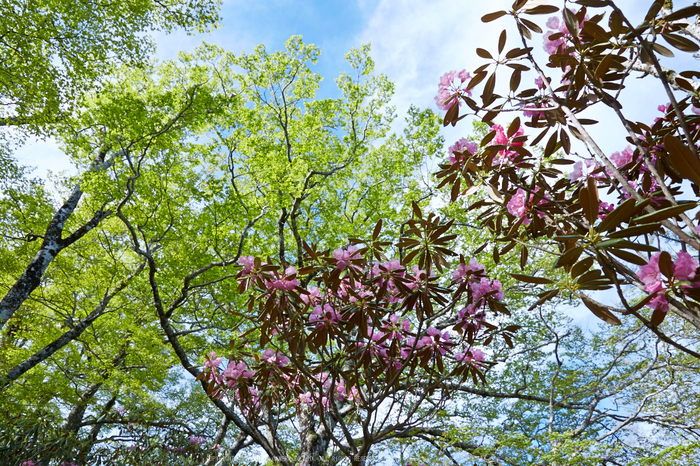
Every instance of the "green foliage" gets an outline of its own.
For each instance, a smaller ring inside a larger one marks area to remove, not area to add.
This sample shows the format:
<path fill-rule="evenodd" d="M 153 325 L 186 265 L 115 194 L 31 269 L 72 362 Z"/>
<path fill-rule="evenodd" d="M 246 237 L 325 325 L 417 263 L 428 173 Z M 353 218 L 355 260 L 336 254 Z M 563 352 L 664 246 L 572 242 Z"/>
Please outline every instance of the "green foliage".
<path fill-rule="evenodd" d="M 148 33 L 155 30 L 171 31 L 175 28 L 183 28 L 188 31 L 201 31 L 217 26 L 219 0 L 176 0 L 156 1 L 148 0 L 112 1 L 97 6 L 91 2 L 66 0 L 8 0 L 0 4 L 0 100 L 3 109 L 0 115 L 0 126 L 9 125 L 29 126 L 33 131 L 43 131 L 46 125 L 57 122 L 65 112 L 70 110 L 78 97 L 111 74 L 115 65 L 140 66 L 147 61 L 154 47 Z"/>

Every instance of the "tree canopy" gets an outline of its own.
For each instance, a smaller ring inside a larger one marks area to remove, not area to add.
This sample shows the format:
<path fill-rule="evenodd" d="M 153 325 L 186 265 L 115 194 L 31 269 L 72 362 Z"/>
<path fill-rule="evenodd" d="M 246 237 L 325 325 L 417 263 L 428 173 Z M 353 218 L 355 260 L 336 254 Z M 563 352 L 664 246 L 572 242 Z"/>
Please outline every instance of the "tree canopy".
<path fill-rule="evenodd" d="M 56 136 L 80 174 L 63 178 L 58 199 L 8 155 L 0 168 L 0 463 L 20 466 L 103 464 L 328 464 L 669 465 L 698 463 L 698 243 L 697 72 L 662 69 L 658 57 L 698 51 L 697 6 L 679 9 L 655 0 L 641 25 L 634 26 L 612 0 L 578 0 L 578 10 L 519 0 L 509 9 L 484 16 L 483 22 L 512 18 L 519 35 L 513 49 L 505 29 L 494 47 L 476 49 L 486 64 L 442 76 L 435 101 L 445 116 L 411 106 L 400 134 L 391 132 L 393 83 L 375 71 L 368 44 L 349 52 L 333 98 L 319 98 L 318 48 L 294 36 L 277 52 L 261 47 L 238 55 L 207 43 L 170 61 L 148 60 L 149 42 L 141 33 L 155 28 L 208 28 L 218 17 L 212 2 L 142 2 L 107 5 L 108 15 L 96 17 L 86 3 L 4 5 L 2 53 L 12 74 L 27 55 L 26 76 L 3 79 L 4 124 Z M 657 81 L 669 100 L 655 122 L 632 121 L 618 102 L 636 73 Z M 608 155 L 587 131 L 593 106 L 604 106 L 625 126 L 630 147 Z M 478 117 L 468 135 L 445 149 L 439 123 L 457 125 L 468 114 Z M 579 304 L 601 320 L 598 327 L 583 329 L 567 315 Z M 545 62 L 534 50 L 542 33 Z M 36 41 L 20 41 L 18 30 Z"/>

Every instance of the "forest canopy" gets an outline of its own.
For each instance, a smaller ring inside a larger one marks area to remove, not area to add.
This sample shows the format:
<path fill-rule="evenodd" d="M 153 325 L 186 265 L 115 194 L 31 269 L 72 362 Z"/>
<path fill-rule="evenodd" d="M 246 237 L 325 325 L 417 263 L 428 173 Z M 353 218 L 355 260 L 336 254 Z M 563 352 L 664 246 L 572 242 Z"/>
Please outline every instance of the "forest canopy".
<path fill-rule="evenodd" d="M 674 56 L 700 51 L 699 5 L 677 8 L 656 0 L 637 27 L 612 0 L 585 0 L 565 3 L 521 0 L 480 20 L 505 27 L 496 44 L 477 44 L 481 63 L 464 63 L 464 70 L 437 70 L 436 111 L 412 106 L 398 117 L 392 104 L 395 85 L 375 68 L 369 44 L 349 50 L 333 96 L 320 98 L 319 48 L 293 35 L 279 51 L 260 46 L 239 54 L 207 42 L 173 60 L 154 60 L 149 31 L 204 31 L 219 26 L 217 1 L 109 2 L 100 16 L 85 2 L 9 2 L 0 7 L 0 132 L 4 130 L 0 169 L 0 463 L 14 466 L 119 464 L 220 465 L 247 464 L 316 465 L 369 464 L 586 465 L 696 464 L 700 458 L 698 387 L 700 309 L 698 201 L 700 190 L 698 72 L 669 68 Z M 61 178 L 55 193 L 16 160 L 11 138 L 53 136 L 77 171 Z M 619 104 L 637 76 L 658 83 L 659 114 L 655 121 L 638 121 Z M 599 106 L 624 127 L 618 152 L 607 153 L 586 128 L 606 124 L 589 116 Z M 439 127 L 460 125 L 465 137 L 446 143 Z M 573 317 L 583 310 L 599 323 L 584 327 Z"/>

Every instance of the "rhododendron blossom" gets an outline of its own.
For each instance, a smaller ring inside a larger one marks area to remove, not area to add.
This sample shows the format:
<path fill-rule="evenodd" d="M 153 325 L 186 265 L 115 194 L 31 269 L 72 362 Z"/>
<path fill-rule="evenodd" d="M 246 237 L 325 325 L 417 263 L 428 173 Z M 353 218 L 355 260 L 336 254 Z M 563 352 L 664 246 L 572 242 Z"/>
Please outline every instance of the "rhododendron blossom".
<path fill-rule="evenodd" d="M 347 249 L 336 249 L 333 253 L 333 257 L 337 260 L 336 267 L 341 271 L 346 269 L 350 264 L 350 260 L 354 259 L 359 257 L 358 248 L 353 245 L 347 247 Z"/>
<path fill-rule="evenodd" d="M 232 388 L 236 386 L 238 382 L 245 378 L 250 378 L 255 375 L 255 371 L 248 370 L 245 361 L 230 361 L 227 367 L 222 374 L 222 378 L 228 387 Z"/>
<path fill-rule="evenodd" d="M 453 104 L 461 105 L 460 95 L 464 95 L 471 96 L 471 90 L 467 90 L 466 87 L 472 76 L 464 69 L 460 71 L 451 71 L 446 73 L 440 78 L 438 86 L 438 93 L 435 97 L 436 106 L 443 110 L 448 110 Z"/>
<path fill-rule="evenodd" d="M 523 146 L 523 142 L 513 142 L 512 139 L 524 135 L 524 128 L 520 126 L 510 139 L 504 129 L 501 125 L 493 125 L 490 129 L 490 131 L 495 131 L 496 134 L 489 144 L 490 145 L 519 146 Z M 493 164 L 502 165 L 514 159 L 518 156 L 518 152 L 506 149 L 498 151 L 498 156 L 494 159 Z"/>
<path fill-rule="evenodd" d="M 586 160 L 584 161 L 577 161 L 574 165 L 572 173 L 570 173 L 569 178 L 570 180 L 575 181 L 584 180 L 588 178 L 593 170 L 597 169 L 598 167 L 597 163 L 593 160 Z"/>
<path fill-rule="evenodd" d="M 530 194 L 529 199 L 525 190 L 519 188 L 509 201 L 507 205 L 507 209 L 510 214 L 518 218 L 523 218 L 522 225 L 528 225 L 531 221 L 527 217 L 527 213 L 533 206 L 534 193 Z M 540 198 L 536 205 L 540 205 L 544 203 L 545 199 Z"/>
<path fill-rule="evenodd" d="M 480 306 L 478 310 L 474 304 L 470 304 L 458 312 L 455 328 L 457 330 L 476 332 L 480 329 L 482 324 L 485 320 L 485 314 L 483 310 L 483 306 Z"/>
<path fill-rule="evenodd" d="M 478 150 L 478 145 L 475 143 L 470 141 L 465 138 L 461 138 L 448 148 L 449 161 L 451 165 L 461 161 L 462 157 L 458 155 L 455 155 L 455 153 L 462 153 L 466 151 L 473 156 Z"/>
<path fill-rule="evenodd" d="M 638 278 L 645 286 L 644 290 L 650 293 L 660 293 L 648 303 L 648 306 L 655 310 L 668 311 L 668 302 L 665 294 L 667 290 L 664 284 L 664 278 L 660 270 L 659 263 L 661 252 L 655 254 L 651 257 L 646 265 L 640 267 L 637 273 Z M 695 278 L 698 265 L 698 260 L 686 252 L 680 252 L 672 266 L 673 278 L 678 281 L 691 281 Z"/>
<path fill-rule="evenodd" d="M 253 270 L 254 266 L 254 260 L 255 258 L 251 256 L 241 256 L 238 260 L 239 264 L 244 266 L 242 272 L 242 274 L 248 274 Z"/>
<path fill-rule="evenodd" d="M 634 151 L 631 146 L 628 145 L 622 152 L 613 152 L 610 158 L 617 168 L 620 168 L 628 164 L 633 161 L 634 157 Z"/>
<path fill-rule="evenodd" d="M 698 260 L 686 252 L 680 252 L 673 266 L 673 271 L 674 277 L 680 281 L 692 281 L 695 277 L 698 266 Z"/>
<path fill-rule="evenodd" d="M 455 356 L 455 360 L 468 364 L 472 364 L 476 366 L 480 366 L 479 362 L 483 362 L 485 359 L 485 353 L 481 350 L 477 348 L 472 348 L 467 351 L 456 353 Z"/>
<path fill-rule="evenodd" d="M 429 327 L 426 332 L 428 334 L 420 340 L 419 346 L 429 349 L 431 354 L 436 350 L 442 355 L 445 355 L 448 349 L 453 346 L 449 332 L 441 332 L 437 329 L 433 327 Z"/>
<path fill-rule="evenodd" d="M 323 306 L 318 306 L 314 307 L 312 313 L 309 317 L 309 323 L 314 325 L 318 328 L 328 325 L 333 326 L 337 325 L 341 318 L 340 314 L 338 314 L 332 306 L 328 304 L 324 304 Z"/>
<path fill-rule="evenodd" d="M 494 299 L 501 301 L 504 297 L 504 293 L 501 289 L 501 284 L 499 280 L 495 280 L 491 281 L 486 278 L 481 278 L 479 282 L 473 282 L 469 285 L 473 293 L 473 298 L 474 302 L 478 302 L 483 296 L 485 296 L 493 291 L 496 291 L 493 295 Z"/>
<path fill-rule="evenodd" d="M 275 365 L 279 367 L 285 367 L 289 362 L 289 358 L 280 352 L 274 350 L 268 347 L 261 356 L 262 360 L 270 364 Z"/>
<path fill-rule="evenodd" d="M 658 291 L 663 287 L 660 269 L 659 268 L 659 264 L 660 252 L 651 257 L 647 264 L 639 268 L 637 275 L 640 280 L 645 286 L 645 291 L 652 293 Z"/>
<path fill-rule="evenodd" d="M 469 260 L 469 265 L 462 263 L 459 264 L 456 271 L 452 275 L 453 280 L 460 282 L 464 281 L 464 280 L 469 273 L 473 273 L 482 272 L 485 270 L 484 266 L 478 262 L 474 257 Z"/>
<path fill-rule="evenodd" d="M 404 338 L 404 334 L 410 332 L 411 325 L 409 319 L 405 318 L 401 322 L 399 316 L 393 313 L 389 318 L 388 322 L 385 321 L 383 327 L 386 332 L 389 336 L 388 339 L 396 339 L 400 340 Z"/>
<path fill-rule="evenodd" d="M 566 25 L 565 21 L 559 17 L 550 17 L 546 23 L 546 27 L 550 29 L 544 33 L 544 39 L 543 48 L 550 56 L 556 53 L 562 53 L 567 47 L 566 42 L 571 40 L 572 36 Z M 585 21 L 588 20 L 587 14 L 579 26 L 582 30 Z M 557 38 L 551 38 L 551 36 L 556 34 L 561 33 L 561 37 Z"/>
<path fill-rule="evenodd" d="M 223 357 L 218 357 L 217 359 L 217 354 L 215 351 L 211 351 L 207 356 L 206 358 L 205 367 L 217 367 L 222 363 Z"/>
<path fill-rule="evenodd" d="M 284 273 L 277 279 L 266 282 L 267 289 L 276 290 L 292 290 L 299 286 L 299 281 L 294 278 L 296 274 L 296 267 L 290 266 L 284 270 Z"/>

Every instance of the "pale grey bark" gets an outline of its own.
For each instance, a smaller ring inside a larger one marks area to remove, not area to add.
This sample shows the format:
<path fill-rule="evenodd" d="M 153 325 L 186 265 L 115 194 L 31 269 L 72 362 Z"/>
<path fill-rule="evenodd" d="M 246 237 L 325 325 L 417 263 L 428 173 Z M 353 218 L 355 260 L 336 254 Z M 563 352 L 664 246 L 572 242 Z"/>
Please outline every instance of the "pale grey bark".
<path fill-rule="evenodd" d="M 90 385 L 80 396 L 77 402 L 73 406 L 68 415 L 61 426 L 61 429 L 67 432 L 77 433 L 80 427 L 89 402 L 99 390 L 103 384 L 103 382 L 97 382 Z"/>
<path fill-rule="evenodd" d="M 79 183 L 77 183 L 66 201 L 55 213 L 46 230 L 41 247 L 20 277 L 0 301 L 0 330 L 22 304 L 39 285 L 44 274 L 49 265 L 62 250 L 81 238 L 112 213 L 108 210 L 99 209 L 90 220 L 67 237 L 63 239 L 63 230 L 66 222 L 74 212 L 83 194 Z M 90 170 L 101 170 L 106 168 L 111 164 L 104 161 L 106 153 L 102 151 Z"/>
<path fill-rule="evenodd" d="M 9 370 L 5 376 L 0 381 L 0 390 L 5 388 L 22 375 L 37 365 L 41 363 L 65 346 L 80 336 L 92 323 L 106 312 L 108 305 L 112 298 L 124 289 L 132 279 L 144 269 L 145 263 L 141 263 L 135 272 L 134 272 L 117 285 L 111 293 L 107 292 L 95 309 L 76 325 L 49 344 Z"/>
<path fill-rule="evenodd" d="M 212 443 L 216 445 L 220 445 L 227 432 L 228 427 L 230 423 L 230 419 L 225 415 L 224 415 L 218 429 L 212 442 Z M 205 462 L 205 466 L 213 466 L 216 464 L 216 460 L 218 456 L 216 451 L 210 454 Z"/>

